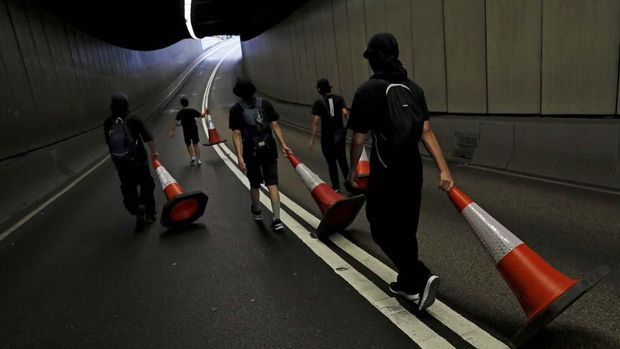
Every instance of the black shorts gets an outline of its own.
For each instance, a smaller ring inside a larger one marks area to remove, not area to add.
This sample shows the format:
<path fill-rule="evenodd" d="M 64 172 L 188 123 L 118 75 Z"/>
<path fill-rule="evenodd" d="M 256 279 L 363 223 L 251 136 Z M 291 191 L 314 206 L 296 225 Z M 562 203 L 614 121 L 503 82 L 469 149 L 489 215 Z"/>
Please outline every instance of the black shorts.
<path fill-rule="evenodd" d="M 247 176 L 250 182 L 251 188 L 259 188 L 263 182 L 267 186 L 277 185 L 278 183 L 277 158 L 272 159 L 274 160 L 260 161 L 254 161 L 246 162 L 247 172 Z"/>
<path fill-rule="evenodd" d="M 196 128 L 190 129 L 183 129 L 184 138 L 185 144 L 189 146 L 191 144 L 198 144 L 199 142 L 199 136 L 197 126 Z"/>

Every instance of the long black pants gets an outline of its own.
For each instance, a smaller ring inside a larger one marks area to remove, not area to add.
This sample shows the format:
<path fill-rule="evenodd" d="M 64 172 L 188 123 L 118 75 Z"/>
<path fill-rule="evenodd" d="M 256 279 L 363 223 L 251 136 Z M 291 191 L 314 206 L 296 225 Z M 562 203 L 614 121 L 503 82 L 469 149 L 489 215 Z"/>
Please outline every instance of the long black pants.
<path fill-rule="evenodd" d="M 348 176 L 349 170 L 346 154 L 346 144 L 344 140 L 338 143 L 329 142 L 321 140 L 321 144 L 322 152 L 327 162 L 330 178 L 330 180 L 334 189 L 340 189 L 340 184 L 337 164 L 339 165 L 345 180 Z"/>
<path fill-rule="evenodd" d="M 401 173 L 386 173 L 379 175 L 373 175 L 371 169 L 366 206 L 366 211 L 373 239 L 382 249 L 398 269 L 398 276 L 397 281 L 404 289 L 413 293 L 421 292 L 424 288 L 426 282 L 431 274 L 429 269 L 418 258 L 418 244 L 416 235 L 420 209 L 422 180 L 405 176 Z"/>
<path fill-rule="evenodd" d="M 123 196 L 123 203 L 130 214 L 135 215 L 140 204 L 144 206 L 147 214 L 156 214 L 155 206 L 154 191 L 155 185 L 149 169 L 148 164 L 137 163 L 133 161 L 114 161 L 121 183 L 121 192 Z"/>

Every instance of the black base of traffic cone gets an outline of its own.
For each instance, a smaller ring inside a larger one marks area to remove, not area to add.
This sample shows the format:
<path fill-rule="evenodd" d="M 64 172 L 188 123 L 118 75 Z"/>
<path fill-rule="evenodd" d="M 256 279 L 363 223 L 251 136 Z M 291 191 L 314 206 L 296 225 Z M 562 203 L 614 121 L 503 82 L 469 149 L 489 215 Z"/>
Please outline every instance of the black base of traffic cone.
<path fill-rule="evenodd" d="M 203 146 L 211 146 L 226 142 L 227 141 L 225 138 L 224 140 L 220 140 L 212 143 L 203 143 Z"/>
<path fill-rule="evenodd" d="M 208 201 L 208 196 L 201 192 L 186 192 L 175 197 L 164 205 L 161 217 L 161 224 L 166 227 L 171 228 L 181 227 L 190 224 L 203 215 Z"/>
<path fill-rule="evenodd" d="M 558 298 L 539 314 L 527 322 L 527 324 L 520 329 L 511 337 L 510 341 L 513 348 L 517 348 L 521 346 L 525 343 L 541 330 L 544 326 L 550 322 L 563 312 L 567 308 L 601 280 L 611 271 L 607 266 L 599 266 L 594 272 L 581 279 L 571 288 Z"/>
<path fill-rule="evenodd" d="M 326 210 L 320 223 L 317 229 L 312 236 L 321 239 L 333 232 L 341 231 L 351 224 L 364 204 L 366 196 L 362 195 L 355 195 L 357 196 L 350 197 L 337 202 Z"/>

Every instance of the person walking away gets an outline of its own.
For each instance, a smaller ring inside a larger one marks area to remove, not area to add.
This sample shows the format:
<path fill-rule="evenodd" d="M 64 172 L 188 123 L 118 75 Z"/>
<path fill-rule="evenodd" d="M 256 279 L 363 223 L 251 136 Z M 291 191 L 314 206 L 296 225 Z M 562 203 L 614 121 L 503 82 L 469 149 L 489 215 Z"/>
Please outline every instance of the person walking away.
<path fill-rule="evenodd" d="M 197 125 L 195 119 L 198 118 L 203 118 L 208 112 L 207 108 L 202 114 L 196 110 L 188 107 L 189 103 L 188 99 L 184 96 L 180 98 L 180 102 L 183 108 L 178 112 L 170 133 L 170 137 L 173 138 L 175 134 L 176 127 L 182 126 L 183 130 L 184 139 L 190 159 L 190 165 L 198 164 L 202 166 L 202 162 L 200 158 L 199 139 L 199 134 Z"/>
<path fill-rule="evenodd" d="M 104 135 L 109 148 L 111 158 L 117 170 L 121 185 L 121 190 L 124 205 L 129 213 L 136 216 L 136 221 L 134 232 L 142 232 L 147 224 L 153 223 L 156 219 L 154 192 L 155 185 L 149 169 L 147 152 L 144 146 L 145 141 L 149 146 L 152 158 L 158 159 L 159 155 L 156 150 L 155 142 L 149 129 L 142 119 L 130 113 L 128 97 L 122 93 L 115 93 L 111 99 L 111 115 L 104 121 Z"/>
<path fill-rule="evenodd" d="M 327 162 L 332 188 L 339 193 L 340 185 L 338 170 L 338 164 L 345 180 L 348 176 L 349 170 L 346 155 L 346 120 L 348 113 L 344 99 L 340 96 L 331 93 L 332 87 L 327 79 L 319 79 L 316 85 L 317 90 L 320 96 L 314 103 L 312 107 L 312 122 L 311 127 L 312 131 L 310 137 L 309 150 L 312 150 L 315 143 L 315 139 L 319 122 L 321 125 L 321 147 L 324 158 Z"/>
<path fill-rule="evenodd" d="M 291 152 L 285 141 L 280 127 L 278 123 L 279 117 L 271 103 L 265 99 L 254 97 L 256 89 L 249 79 L 239 78 L 234 86 L 233 93 L 242 99 L 229 110 L 229 127 L 233 133 L 233 139 L 240 169 L 246 173 L 250 183 L 251 211 L 256 221 L 262 221 L 262 213 L 260 207 L 260 187 L 263 182 L 268 189 L 273 210 L 273 217 L 271 227 L 274 231 L 281 231 L 284 227 L 280 219 L 280 201 L 278 187 L 277 148 L 273 134 L 274 132 L 285 155 Z"/>
<path fill-rule="evenodd" d="M 370 163 L 371 168 L 367 194 L 367 216 L 373 238 L 399 270 L 397 280 L 390 284 L 390 290 L 417 304 L 420 311 L 433 304 L 440 281 L 418 257 L 418 244 L 416 235 L 420 209 L 422 181 L 422 164 L 418 146 L 420 139 L 432 156 L 440 172 L 439 185 L 442 190 L 448 190 L 455 184 L 429 122 L 429 114 L 423 90 L 414 82 L 408 79 L 406 70 L 398 59 L 399 51 L 397 39 L 391 33 L 380 33 L 371 37 L 364 55 L 374 73 L 369 80 L 359 87 L 354 97 L 348 127 L 354 131 L 350 154 L 351 171 L 347 184 L 355 188 L 356 168 L 367 132 L 371 132 L 373 140 Z"/>

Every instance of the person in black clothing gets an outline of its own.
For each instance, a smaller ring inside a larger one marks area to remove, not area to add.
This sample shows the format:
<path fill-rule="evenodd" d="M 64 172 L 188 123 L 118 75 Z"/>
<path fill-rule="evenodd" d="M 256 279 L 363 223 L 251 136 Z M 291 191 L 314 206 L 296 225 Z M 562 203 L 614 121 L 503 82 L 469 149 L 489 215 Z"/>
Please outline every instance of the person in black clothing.
<path fill-rule="evenodd" d="M 170 138 L 174 137 L 176 128 L 179 125 L 183 127 L 184 140 L 190 157 L 190 165 L 194 165 L 195 161 L 198 165 L 202 165 L 202 162 L 200 158 L 200 151 L 198 143 L 199 141 L 199 134 L 197 125 L 194 119 L 204 117 L 208 112 L 207 108 L 202 114 L 196 110 L 188 107 L 189 103 L 188 99 L 183 96 L 180 101 L 182 108 L 177 114 L 176 118 L 170 133 Z"/>
<path fill-rule="evenodd" d="M 337 165 L 339 165 L 345 179 L 347 178 L 349 170 L 346 155 L 346 132 L 345 123 L 348 113 L 344 99 L 340 96 L 331 93 L 332 87 L 327 79 L 319 79 L 316 86 L 320 96 L 314 103 L 312 107 L 312 130 L 310 138 L 309 148 L 311 151 L 314 145 L 319 122 L 321 125 L 321 147 L 323 155 L 327 162 L 332 188 L 336 191 L 340 191 L 340 184 Z"/>
<path fill-rule="evenodd" d="M 390 284 L 390 290 L 416 303 L 421 311 L 433 304 L 440 279 L 430 271 L 418 258 L 418 245 L 416 235 L 420 208 L 422 181 L 422 164 L 418 146 L 419 138 L 413 137 L 410 142 L 400 147 L 395 146 L 392 136 L 396 134 L 388 119 L 391 114 L 388 93 L 393 86 L 407 96 L 413 105 L 403 104 L 401 108 L 413 108 L 418 120 L 416 126 L 421 135 L 421 140 L 433 158 L 440 172 L 439 187 L 446 191 L 455 185 L 438 143 L 430 127 L 428 110 L 423 90 L 415 83 L 408 79 L 406 70 L 398 59 L 399 50 L 397 40 L 391 33 L 378 33 L 371 38 L 364 56 L 369 62 L 374 74 L 370 79 L 359 87 L 354 97 L 348 127 L 354 131 L 350 154 L 351 170 L 347 184 L 355 188 L 354 180 L 357 175 L 355 170 L 367 132 L 372 130 L 373 142 L 370 164 L 371 168 L 368 186 L 366 209 L 372 235 L 374 240 L 394 263 L 399 272 L 397 281 Z"/>
<path fill-rule="evenodd" d="M 114 124 L 118 122 L 125 123 L 130 133 L 130 137 L 133 141 L 132 156 L 125 158 L 118 157 L 112 154 L 112 159 L 121 182 L 121 192 L 123 196 L 123 202 L 129 213 L 136 216 L 135 233 L 143 230 L 146 223 L 153 223 L 156 219 L 155 201 L 153 193 L 155 186 L 148 164 L 148 158 L 144 143 L 148 144 L 153 158 L 159 158 L 152 134 L 146 124 L 138 117 L 130 113 L 127 95 L 120 93 L 115 93 L 111 99 L 111 115 L 104 121 L 104 132 L 106 143 L 110 144 Z"/>
<path fill-rule="evenodd" d="M 239 168 L 246 173 L 250 183 L 251 211 L 256 221 L 262 220 L 262 215 L 260 207 L 260 187 L 263 182 L 268 188 L 273 211 L 273 217 L 271 228 L 275 231 L 281 231 L 284 227 L 280 219 L 280 201 L 278 188 L 277 149 L 273 134 L 274 132 L 285 155 L 291 152 L 291 149 L 287 146 L 278 123 L 279 116 L 269 101 L 254 97 L 256 89 L 250 80 L 243 78 L 239 78 L 236 83 L 233 92 L 242 99 L 230 109 L 229 118 L 229 127 L 233 132 L 233 139 L 237 155 Z"/>

